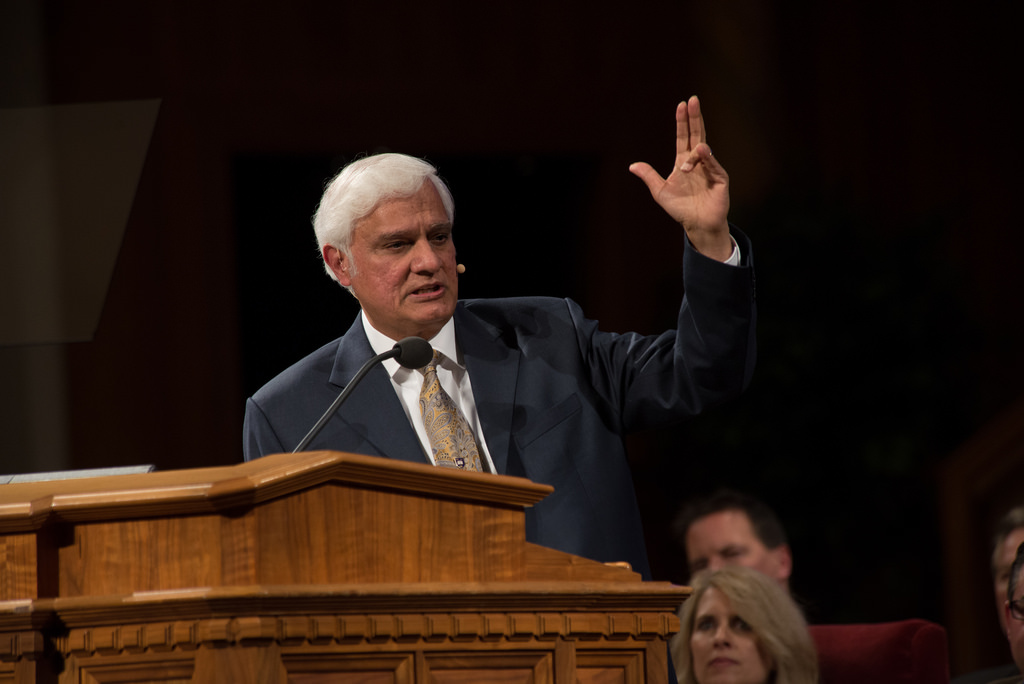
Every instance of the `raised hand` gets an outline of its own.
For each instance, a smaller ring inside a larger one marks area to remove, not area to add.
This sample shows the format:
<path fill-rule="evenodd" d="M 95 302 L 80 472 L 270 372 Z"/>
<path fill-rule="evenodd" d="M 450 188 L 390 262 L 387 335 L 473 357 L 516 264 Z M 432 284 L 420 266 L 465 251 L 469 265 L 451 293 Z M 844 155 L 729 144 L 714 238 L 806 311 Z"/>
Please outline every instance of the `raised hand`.
<path fill-rule="evenodd" d="M 713 155 L 706 141 L 706 132 L 698 98 L 694 96 L 679 104 L 676 113 L 676 150 L 674 167 L 666 180 L 646 162 L 638 162 L 630 165 L 630 171 L 645 183 L 655 201 L 685 229 L 692 245 L 704 255 L 724 261 L 732 254 L 732 242 L 729 236 L 727 219 L 729 207 L 728 174 Z"/>

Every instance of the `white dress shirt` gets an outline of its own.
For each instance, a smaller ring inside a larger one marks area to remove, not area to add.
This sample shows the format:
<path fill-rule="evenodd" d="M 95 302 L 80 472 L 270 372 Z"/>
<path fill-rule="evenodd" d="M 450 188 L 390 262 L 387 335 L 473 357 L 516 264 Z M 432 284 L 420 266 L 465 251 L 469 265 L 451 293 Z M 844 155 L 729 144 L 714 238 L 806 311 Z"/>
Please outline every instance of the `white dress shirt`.
<path fill-rule="evenodd" d="M 457 347 L 454 329 L 454 319 L 450 319 L 438 333 L 427 342 L 442 355 L 437 367 L 437 376 L 442 387 L 452 399 L 466 419 L 477 441 L 483 466 L 489 472 L 496 472 L 485 441 L 468 373 L 463 362 L 461 352 Z M 423 382 L 423 374 L 417 370 L 404 368 L 393 358 L 383 360 L 382 365 L 388 373 L 396 393 L 429 461 L 434 464 L 432 452 L 419 407 L 419 397 Z M 396 342 L 374 328 L 360 311 L 365 333 L 376 355 L 391 350 Z"/>
<path fill-rule="evenodd" d="M 730 234 L 730 236 L 733 246 L 733 250 L 730 256 L 724 263 L 731 266 L 740 266 L 741 254 L 738 244 Z"/>

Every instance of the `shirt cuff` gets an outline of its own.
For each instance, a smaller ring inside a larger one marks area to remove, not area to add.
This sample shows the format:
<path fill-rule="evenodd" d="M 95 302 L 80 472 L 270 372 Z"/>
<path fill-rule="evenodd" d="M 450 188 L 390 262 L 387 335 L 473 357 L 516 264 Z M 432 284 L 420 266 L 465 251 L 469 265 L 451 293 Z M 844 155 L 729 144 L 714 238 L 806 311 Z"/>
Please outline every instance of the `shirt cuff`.
<path fill-rule="evenodd" d="M 730 234 L 730 239 L 733 245 L 733 251 L 729 258 L 722 263 L 732 266 L 739 266 L 741 262 L 741 254 L 740 249 L 735 239 Z"/>

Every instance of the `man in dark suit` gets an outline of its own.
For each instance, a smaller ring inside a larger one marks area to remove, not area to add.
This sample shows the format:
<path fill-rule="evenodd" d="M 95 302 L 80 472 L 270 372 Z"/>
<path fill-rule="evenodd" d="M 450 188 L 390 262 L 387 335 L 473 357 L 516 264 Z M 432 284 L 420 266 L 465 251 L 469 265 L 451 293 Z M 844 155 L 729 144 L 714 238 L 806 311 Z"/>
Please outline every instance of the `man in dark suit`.
<path fill-rule="evenodd" d="M 314 222 L 326 271 L 358 299 L 362 312 L 346 334 L 287 369 L 247 401 L 244 432 L 245 459 L 293 449 L 366 360 L 409 335 L 425 338 L 438 353 L 437 379 L 458 414 L 459 433 L 469 435 L 470 456 L 457 462 L 479 463 L 482 470 L 525 477 L 554 486 L 554 492 L 527 512 L 527 540 L 603 562 L 627 561 L 647 579 L 650 573 L 623 440 L 627 432 L 674 423 L 739 394 L 748 383 L 754 360 L 754 285 L 749 241 L 728 226 L 728 176 L 707 145 L 699 101 L 695 97 L 676 108 L 676 161 L 667 179 L 642 162 L 629 169 L 644 181 L 657 203 L 683 226 L 688 242 L 683 257 L 684 296 L 675 329 L 656 336 L 604 333 L 570 300 L 527 298 L 459 301 L 450 194 L 429 164 L 403 155 L 377 155 L 350 164 L 328 185 Z M 372 370 L 308 448 L 337 450 L 429 463 L 444 460 L 419 412 L 434 399 L 424 399 L 429 371 L 406 369 L 390 359 Z"/>
<path fill-rule="evenodd" d="M 1001 630 L 1005 635 L 1009 633 L 1009 618 L 1006 609 L 1012 567 L 1019 547 L 1024 543 L 1024 505 L 1018 505 L 1006 512 L 996 524 L 992 542 L 991 569 L 995 602 Z M 1015 663 L 1008 663 L 1001 666 L 975 671 L 953 678 L 952 684 L 987 684 L 995 680 L 1016 676 L 1020 676 L 1021 672 Z"/>
<path fill-rule="evenodd" d="M 1002 678 L 992 680 L 990 684 L 1024 684 L 1024 677 L 1019 673 L 1024 672 L 1024 590 L 1024 544 L 1020 544 L 1016 551 L 1008 580 L 1008 587 L 1006 600 L 1003 607 L 1006 620 L 1007 637 L 1012 655 L 1018 670 L 1015 674 Z"/>

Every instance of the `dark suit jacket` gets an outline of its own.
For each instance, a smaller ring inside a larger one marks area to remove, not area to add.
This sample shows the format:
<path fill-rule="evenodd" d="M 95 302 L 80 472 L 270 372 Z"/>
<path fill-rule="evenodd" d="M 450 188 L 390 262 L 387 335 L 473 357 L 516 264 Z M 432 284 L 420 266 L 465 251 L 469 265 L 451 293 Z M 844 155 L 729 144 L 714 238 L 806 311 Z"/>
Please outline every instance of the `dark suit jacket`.
<path fill-rule="evenodd" d="M 455 311 L 455 332 L 468 371 L 487 444 L 497 471 L 554 486 L 554 492 L 526 513 L 528 541 L 600 561 L 627 561 L 646 578 L 650 576 L 639 514 L 625 451 L 624 436 L 631 431 L 671 424 L 739 394 L 749 380 L 754 365 L 754 288 L 750 246 L 743 233 L 734 233 L 744 255 L 744 266 L 732 267 L 707 259 L 688 246 L 684 254 L 684 296 L 676 329 L 657 336 L 604 333 L 570 300 L 541 297 L 461 301 Z M 244 431 L 245 460 L 293 449 L 373 352 L 358 318 L 346 334 L 281 373 L 247 401 Z M 428 462 L 383 367 L 372 370 L 309 447 Z"/>
<path fill-rule="evenodd" d="M 999 667 L 991 668 L 961 675 L 952 679 L 950 684 L 1019 684 L 1021 681 L 1021 673 L 1015 664 L 1010 663 Z"/>

